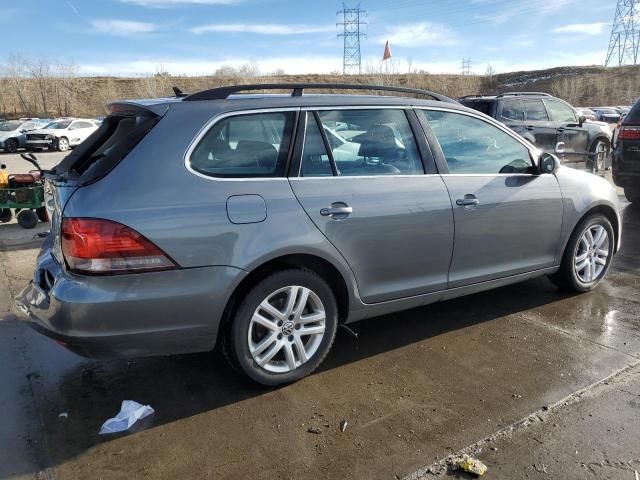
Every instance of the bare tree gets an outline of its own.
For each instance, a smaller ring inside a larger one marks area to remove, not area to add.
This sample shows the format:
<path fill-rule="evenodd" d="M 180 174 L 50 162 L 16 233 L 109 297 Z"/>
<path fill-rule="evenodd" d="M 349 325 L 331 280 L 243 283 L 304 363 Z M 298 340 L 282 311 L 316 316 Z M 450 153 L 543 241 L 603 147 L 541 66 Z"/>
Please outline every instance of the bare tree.
<path fill-rule="evenodd" d="M 25 67 L 25 62 L 24 58 L 15 54 L 9 56 L 4 69 L 4 74 L 8 80 L 10 86 L 22 110 L 26 115 L 32 113 L 32 107 L 29 101 L 27 73 Z"/>
<path fill-rule="evenodd" d="M 58 116 L 70 116 L 75 106 L 75 102 L 77 94 L 77 81 L 78 67 L 76 63 L 63 61 L 57 63 L 55 67 L 55 78 L 54 87 L 57 111 Z"/>
<path fill-rule="evenodd" d="M 47 57 L 42 56 L 36 59 L 27 60 L 25 63 L 26 70 L 35 81 L 40 98 L 41 99 L 42 111 L 45 115 L 48 115 L 48 107 L 47 103 L 48 95 L 48 88 L 51 78 L 51 65 Z"/>

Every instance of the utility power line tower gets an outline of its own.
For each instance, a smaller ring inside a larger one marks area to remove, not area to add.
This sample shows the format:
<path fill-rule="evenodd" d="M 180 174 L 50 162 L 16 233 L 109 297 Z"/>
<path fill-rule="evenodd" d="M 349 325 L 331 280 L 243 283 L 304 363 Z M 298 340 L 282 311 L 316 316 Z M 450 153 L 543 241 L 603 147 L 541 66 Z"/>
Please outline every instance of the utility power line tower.
<path fill-rule="evenodd" d="M 464 59 L 463 57 L 462 61 L 461 68 L 462 75 L 470 75 L 471 71 L 471 64 L 472 62 L 470 58 Z"/>
<path fill-rule="evenodd" d="M 354 8 L 349 8 L 343 2 L 343 10 L 338 11 L 336 15 L 342 15 L 342 21 L 336 24 L 343 27 L 343 32 L 338 35 L 338 39 L 342 37 L 344 42 L 343 63 L 343 74 L 361 74 L 361 54 L 360 41 L 361 37 L 366 38 L 366 34 L 360 31 L 360 27 L 367 24 L 360 19 L 367 17 L 367 12 L 361 9 L 359 4 Z"/>
<path fill-rule="evenodd" d="M 612 29 L 609 44 L 607 56 L 605 62 L 605 66 L 616 65 L 621 66 L 627 64 L 637 64 L 640 42 L 640 0 L 618 0 Z"/>

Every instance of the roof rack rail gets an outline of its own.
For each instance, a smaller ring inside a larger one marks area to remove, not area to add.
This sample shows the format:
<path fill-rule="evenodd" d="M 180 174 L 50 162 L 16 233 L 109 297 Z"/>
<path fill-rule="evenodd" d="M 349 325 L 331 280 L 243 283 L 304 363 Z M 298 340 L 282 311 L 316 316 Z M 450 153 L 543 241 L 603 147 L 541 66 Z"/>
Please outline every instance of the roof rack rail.
<path fill-rule="evenodd" d="M 459 100 L 462 100 L 470 98 L 481 98 L 491 96 L 493 95 L 476 94 L 472 94 L 470 95 L 466 95 L 459 98 Z"/>
<path fill-rule="evenodd" d="M 240 92 L 246 91 L 269 90 L 292 90 L 291 96 L 295 97 L 302 96 L 305 89 L 331 89 L 385 91 L 390 92 L 406 93 L 429 96 L 438 101 L 453 103 L 457 103 L 456 101 L 448 97 L 430 91 L 412 88 L 356 84 L 309 83 L 283 83 L 281 84 L 260 84 L 238 85 L 228 86 L 215 88 L 203 91 L 186 96 L 183 101 L 218 100 L 226 99 L 231 95 Z"/>
<path fill-rule="evenodd" d="M 507 96 L 544 96 L 549 97 L 553 96 L 549 94 L 544 92 L 507 92 L 497 95 L 497 98 L 501 98 Z"/>

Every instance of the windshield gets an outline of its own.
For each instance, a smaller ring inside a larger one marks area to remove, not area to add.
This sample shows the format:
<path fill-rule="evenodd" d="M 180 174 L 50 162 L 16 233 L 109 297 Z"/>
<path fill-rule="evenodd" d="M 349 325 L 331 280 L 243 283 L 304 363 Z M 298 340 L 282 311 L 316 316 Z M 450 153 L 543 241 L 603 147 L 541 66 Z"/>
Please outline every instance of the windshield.
<path fill-rule="evenodd" d="M 18 129 L 22 123 L 23 122 L 17 121 L 10 121 L 6 122 L 0 123 L 0 131 L 13 131 Z"/>
<path fill-rule="evenodd" d="M 46 129 L 66 129 L 71 123 L 70 119 L 69 121 L 63 121 L 53 122 L 44 127 Z"/>

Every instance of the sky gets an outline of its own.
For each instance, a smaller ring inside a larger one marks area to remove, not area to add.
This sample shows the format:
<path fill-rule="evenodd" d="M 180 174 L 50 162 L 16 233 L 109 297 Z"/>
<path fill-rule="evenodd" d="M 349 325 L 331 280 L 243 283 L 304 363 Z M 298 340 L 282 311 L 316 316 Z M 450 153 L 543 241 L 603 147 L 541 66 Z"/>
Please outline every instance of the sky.
<path fill-rule="evenodd" d="M 91 75 L 132 75 L 154 73 L 161 70 L 174 74 L 200 75 L 212 73 L 222 65 L 255 64 L 264 75 L 281 69 L 288 73 L 328 73 L 342 70 L 342 40 L 338 38 L 341 2 L 321 0 L 0 0 L 0 63 L 11 54 L 59 59 L 78 64 L 81 73 Z M 390 41 L 394 68 L 403 73 L 410 67 L 436 73 L 460 73 L 462 58 L 471 58 L 471 72 L 484 74 L 489 64 L 498 72 L 539 69 L 556 66 L 604 64 L 616 0 L 361 0 L 360 7 L 367 12 L 362 30 L 367 36 L 361 39 L 363 72 L 379 68 L 385 42 Z"/>

